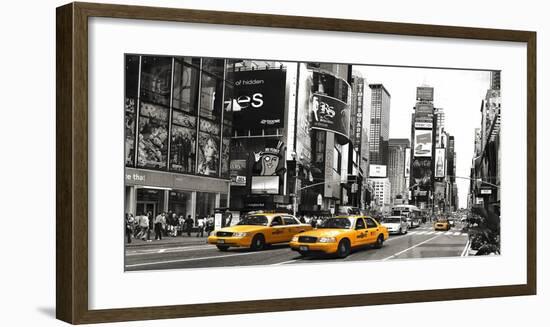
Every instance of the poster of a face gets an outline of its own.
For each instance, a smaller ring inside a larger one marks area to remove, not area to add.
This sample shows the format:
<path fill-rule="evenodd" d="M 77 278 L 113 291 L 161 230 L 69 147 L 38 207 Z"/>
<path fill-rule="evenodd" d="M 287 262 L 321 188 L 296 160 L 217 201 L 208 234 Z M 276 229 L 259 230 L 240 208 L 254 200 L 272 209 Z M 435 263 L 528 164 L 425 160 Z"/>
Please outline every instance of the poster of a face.
<path fill-rule="evenodd" d="M 194 173 L 196 153 L 196 143 L 195 139 L 196 134 L 196 130 L 174 125 L 172 127 L 171 152 L 171 169 L 179 172 Z"/>
<path fill-rule="evenodd" d="M 197 171 L 199 174 L 211 176 L 217 176 L 219 168 L 219 137 L 218 137 L 202 132 L 199 133 L 198 160 L 198 167 Z"/>

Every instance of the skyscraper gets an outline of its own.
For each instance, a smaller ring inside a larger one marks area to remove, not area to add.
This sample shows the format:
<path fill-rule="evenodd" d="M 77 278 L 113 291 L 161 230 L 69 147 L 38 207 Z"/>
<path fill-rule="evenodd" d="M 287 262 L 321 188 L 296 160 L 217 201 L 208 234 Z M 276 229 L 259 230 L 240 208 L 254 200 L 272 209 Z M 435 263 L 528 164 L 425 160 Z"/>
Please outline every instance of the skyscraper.
<path fill-rule="evenodd" d="M 408 194 L 407 190 L 408 187 L 405 183 L 405 149 L 409 147 L 410 143 L 409 139 L 389 139 L 388 153 L 388 176 L 391 186 L 391 202 L 394 203 L 397 195 L 401 195 L 402 198 L 407 198 Z"/>
<path fill-rule="evenodd" d="M 370 164 L 377 165 L 387 165 L 388 157 L 389 125 L 390 105 L 391 95 L 382 84 L 370 84 L 371 94 L 371 104 L 370 127 L 369 144 Z"/>

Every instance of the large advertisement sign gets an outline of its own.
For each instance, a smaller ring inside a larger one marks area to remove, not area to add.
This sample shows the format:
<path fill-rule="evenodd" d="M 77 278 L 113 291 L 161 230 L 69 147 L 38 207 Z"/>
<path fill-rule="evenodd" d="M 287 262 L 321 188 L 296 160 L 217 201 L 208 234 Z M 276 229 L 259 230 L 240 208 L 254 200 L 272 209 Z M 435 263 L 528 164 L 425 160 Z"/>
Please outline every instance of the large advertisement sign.
<path fill-rule="evenodd" d="M 319 94 L 315 94 L 312 96 L 311 111 L 311 128 L 316 129 L 330 131 L 341 135 L 349 139 L 350 121 L 350 112 L 348 104 L 338 99 L 324 95 Z"/>
<path fill-rule="evenodd" d="M 415 129 L 414 157 L 432 157 L 432 130 L 421 130 Z"/>
<path fill-rule="evenodd" d="M 285 95 L 286 70 L 280 69 L 273 69 L 271 70 L 260 70 L 229 72 L 227 75 L 227 80 L 233 83 L 233 95 L 226 102 L 226 106 L 232 104 L 233 118 L 233 126 L 238 129 L 254 129 L 272 127 L 278 128 L 283 127 L 284 123 Z"/>
<path fill-rule="evenodd" d="M 286 170 L 285 152 L 286 150 L 284 143 L 279 141 L 275 147 L 267 147 L 261 151 L 250 153 L 250 164 L 249 175 L 245 182 L 250 181 L 250 189 L 252 194 L 279 194 L 281 190 L 280 184 L 283 182 L 283 175 Z"/>
<path fill-rule="evenodd" d="M 411 169 L 412 177 L 414 180 L 414 184 L 421 186 L 430 186 L 432 174 L 431 169 L 431 158 L 414 158 L 412 162 Z"/>
<path fill-rule="evenodd" d="M 444 148 L 437 148 L 436 150 L 435 165 L 435 172 L 434 177 L 439 178 L 445 177 L 445 163 L 446 149 Z"/>
<path fill-rule="evenodd" d="M 438 201 L 437 202 L 446 200 L 445 199 L 445 183 L 441 182 L 435 182 L 434 185 L 434 201 Z"/>
<path fill-rule="evenodd" d="M 406 148 L 405 150 L 404 167 L 404 176 L 405 178 L 409 178 L 410 176 L 410 168 L 411 150 L 410 148 Z"/>
<path fill-rule="evenodd" d="M 387 177 L 387 166 L 385 165 L 370 165 L 369 170 L 369 177 Z"/>

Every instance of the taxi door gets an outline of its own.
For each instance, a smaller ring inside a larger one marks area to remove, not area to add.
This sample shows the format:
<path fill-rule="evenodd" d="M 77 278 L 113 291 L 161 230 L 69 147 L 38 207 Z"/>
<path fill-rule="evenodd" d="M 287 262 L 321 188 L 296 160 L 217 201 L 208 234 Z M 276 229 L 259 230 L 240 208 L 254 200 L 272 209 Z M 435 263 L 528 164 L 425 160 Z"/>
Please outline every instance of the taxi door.
<path fill-rule="evenodd" d="M 376 242 L 377 238 L 380 233 L 380 228 L 378 224 L 371 218 L 367 217 L 365 218 L 368 236 L 366 242 L 366 244 L 372 244 Z"/>
<path fill-rule="evenodd" d="M 368 232 L 366 227 L 365 222 L 361 217 L 357 218 L 355 223 L 354 238 L 352 246 L 359 246 L 364 245 L 368 243 Z"/>
<path fill-rule="evenodd" d="M 289 232 L 287 231 L 288 227 L 283 224 L 282 216 L 275 216 L 272 220 L 270 224 L 270 227 L 268 233 L 268 240 L 265 240 L 269 243 L 278 243 L 285 242 L 287 236 L 286 236 Z"/>
<path fill-rule="evenodd" d="M 298 222 L 294 217 L 290 216 L 283 216 L 283 219 L 285 227 L 286 227 L 285 232 L 285 242 L 290 242 L 290 241 L 294 235 L 304 230 L 304 229 L 305 228 L 301 227 L 299 220 Z"/>

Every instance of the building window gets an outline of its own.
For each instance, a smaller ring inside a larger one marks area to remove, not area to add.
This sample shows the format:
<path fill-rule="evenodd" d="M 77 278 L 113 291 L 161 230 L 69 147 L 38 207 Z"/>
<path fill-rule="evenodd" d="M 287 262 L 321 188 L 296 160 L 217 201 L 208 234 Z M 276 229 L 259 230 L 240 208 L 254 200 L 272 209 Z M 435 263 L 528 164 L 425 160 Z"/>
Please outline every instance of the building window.
<path fill-rule="evenodd" d="M 134 166 L 135 152 L 136 115 L 137 109 L 139 70 L 139 64 L 140 58 L 136 55 L 127 55 L 125 58 L 125 164 L 128 166 Z"/>

